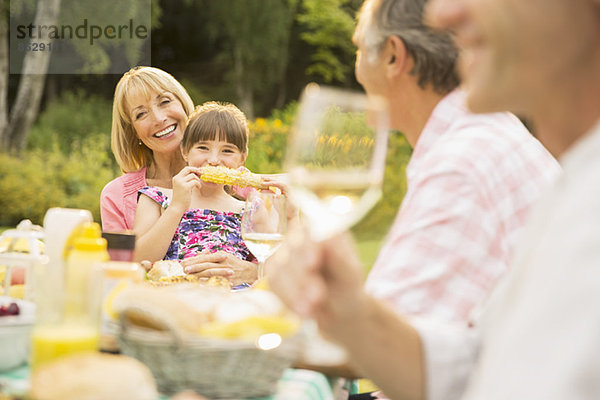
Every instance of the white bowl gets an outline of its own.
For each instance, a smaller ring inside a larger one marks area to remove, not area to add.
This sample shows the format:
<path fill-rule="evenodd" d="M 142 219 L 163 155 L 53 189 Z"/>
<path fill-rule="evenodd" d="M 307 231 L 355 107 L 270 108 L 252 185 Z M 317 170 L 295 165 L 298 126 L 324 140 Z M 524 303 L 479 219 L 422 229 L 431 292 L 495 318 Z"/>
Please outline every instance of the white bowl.
<path fill-rule="evenodd" d="M 30 340 L 30 334 L 35 318 L 35 304 L 31 302 L 17 299 L 5 296 L 0 296 L 0 304 L 9 304 L 13 302 L 17 303 L 20 309 L 20 314 L 16 316 L 4 316 L 0 317 L 0 355 L 0 371 L 6 371 L 18 367 L 26 362 L 29 354 Z"/>

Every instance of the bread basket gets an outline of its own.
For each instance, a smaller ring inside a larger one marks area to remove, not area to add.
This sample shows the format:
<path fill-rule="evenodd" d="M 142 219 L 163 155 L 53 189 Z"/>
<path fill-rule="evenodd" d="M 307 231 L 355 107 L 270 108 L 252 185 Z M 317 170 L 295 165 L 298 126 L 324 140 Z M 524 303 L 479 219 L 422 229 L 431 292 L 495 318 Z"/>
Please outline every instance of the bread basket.
<path fill-rule="evenodd" d="M 283 373 L 295 360 L 300 350 L 301 340 L 298 335 L 284 339 L 278 347 L 270 350 L 259 349 L 253 342 L 238 340 L 230 340 L 207 338 L 196 336 L 183 336 L 166 325 L 163 330 L 151 329 L 132 324 L 123 314 L 120 318 L 119 342 L 122 353 L 135 358 L 147 365 L 154 375 L 160 392 L 167 395 L 186 389 L 190 389 L 210 398 L 265 397 L 277 391 L 277 384 Z"/>

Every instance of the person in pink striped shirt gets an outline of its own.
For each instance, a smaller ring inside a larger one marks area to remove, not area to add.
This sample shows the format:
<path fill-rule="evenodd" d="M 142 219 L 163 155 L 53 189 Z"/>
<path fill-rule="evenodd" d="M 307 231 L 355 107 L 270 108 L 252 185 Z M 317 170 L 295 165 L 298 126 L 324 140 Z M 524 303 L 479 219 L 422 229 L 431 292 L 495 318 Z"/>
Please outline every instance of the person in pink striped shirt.
<path fill-rule="evenodd" d="M 434 31 L 422 22 L 426 0 L 367 0 L 363 5 L 353 39 L 358 49 L 355 70 L 357 79 L 368 94 L 386 97 L 391 109 L 391 126 L 405 135 L 413 150 L 407 169 L 407 191 L 395 220 L 365 284 L 366 292 L 388 304 L 397 314 L 413 316 L 430 316 L 449 322 L 466 323 L 472 310 L 484 302 L 502 275 L 508 271 L 512 255 L 530 208 L 561 171 L 558 163 L 517 117 L 510 113 L 474 114 L 467 109 L 455 66 L 458 52 L 449 34 Z"/>
<path fill-rule="evenodd" d="M 466 322 L 472 310 L 483 303 L 500 278 L 508 269 L 514 247 L 524 226 L 529 209 L 559 172 L 558 163 L 513 114 L 508 113 L 474 114 L 467 109 L 455 67 L 458 52 L 449 35 L 434 31 L 423 23 L 424 0 L 369 0 L 364 3 L 353 39 L 357 47 L 356 76 L 368 94 L 384 96 L 390 104 L 392 127 L 404 133 L 413 150 L 407 169 L 407 192 L 378 257 L 367 278 L 366 291 L 374 297 L 384 301 L 401 315 L 431 316 L 451 322 Z"/>
<path fill-rule="evenodd" d="M 315 319 L 324 333 L 347 349 L 354 366 L 372 379 L 393 399 L 466 400 L 543 399 L 600 399 L 599 370 L 600 294 L 600 173 L 600 0 L 430 0 L 428 19 L 439 28 L 451 30 L 461 48 L 459 68 L 466 81 L 469 109 L 482 113 L 508 109 L 528 115 L 538 129 L 540 139 L 561 162 L 562 173 L 535 205 L 518 244 L 510 269 L 483 306 L 474 311 L 469 322 L 449 322 L 434 316 L 401 316 L 363 290 L 360 265 L 347 234 L 320 243 L 313 243 L 301 232 L 290 233 L 290 238 L 269 261 L 274 272 L 269 278 L 270 287 L 294 310 L 302 316 Z M 477 230 L 455 243 L 456 249 L 474 244 Z M 489 163 L 502 164 L 503 158 L 492 158 Z M 393 54 L 387 58 L 388 64 L 399 55 Z M 395 42 L 387 37 L 384 48 Z"/>
<path fill-rule="evenodd" d="M 357 46 L 356 75 L 368 94 L 386 97 L 390 105 L 392 127 L 404 133 L 414 150 L 407 168 L 407 192 L 383 247 L 367 279 L 366 288 L 370 294 L 389 303 L 396 312 L 408 315 L 432 315 L 450 321 L 465 321 L 473 308 L 483 302 L 501 275 L 507 271 L 514 247 L 525 222 L 530 207 L 560 171 L 558 163 L 513 114 L 508 113 L 474 114 L 467 110 L 455 68 L 457 51 L 449 35 L 433 31 L 422 22 L 425 0 L 367 0 L 363 6 L 353 40 Z"/>

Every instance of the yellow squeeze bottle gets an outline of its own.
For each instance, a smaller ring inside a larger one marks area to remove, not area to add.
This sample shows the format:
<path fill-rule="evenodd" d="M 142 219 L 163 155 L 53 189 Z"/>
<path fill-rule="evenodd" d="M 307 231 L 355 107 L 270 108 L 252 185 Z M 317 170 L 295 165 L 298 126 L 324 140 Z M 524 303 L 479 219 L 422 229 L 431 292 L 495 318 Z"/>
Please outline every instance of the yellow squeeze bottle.
<path fill-rule="evenodd" d="M 72 250 L 67 249 L 67 256 L 64 271 L 64 283 L 65 293 L 61 303 L 62 309 L 58 318 L 54 317 L 47 321 L 42 320 L 37 324 L 32 333 L 31 365 L 33 369 L 46 362 L 65 355 L 86 351 L 97 351 L 99 344 L 100 313 L 102 290 L 102 271 L 98 263 L 108 261 L 109 257 L 106 246 L 106 240 L 102 238 L 100 228 L 97 223 L 87 223 L 82 226 L 77 235 L 72 241 Z"/>

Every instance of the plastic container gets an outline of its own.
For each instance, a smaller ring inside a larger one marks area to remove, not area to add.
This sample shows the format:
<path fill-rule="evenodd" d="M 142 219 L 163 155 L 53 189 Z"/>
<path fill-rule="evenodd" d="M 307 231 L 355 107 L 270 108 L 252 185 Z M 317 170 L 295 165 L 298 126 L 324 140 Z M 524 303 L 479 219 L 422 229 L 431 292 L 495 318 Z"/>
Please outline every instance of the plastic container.
<path fill-rule="evenodd" d="M 135 246 L 135 235 L 131 232 L 127 231 L 125 232 L 103 232 L 101 236 L 107 240 L 107 248 L 111 261 L 120 261 L 129 262 L 133 260 L 133 253 Z"/>
<path fill-rule="evenodd" d="M 0 294 L 8 295 L 22 299 L 33 300 L 33 285 L 28 278 L 34 268 L 41 263 L 47 263 L 47 257 L 43 255 L 44 249 L 44 245 L 42 241 L 43 233 L 41 227 L 32 224 L 30 220 L 22 220 L 15 229 L 11 229 L 4 232 L 0 236 L 0 286 Z"/>
<path fill-rule="evenodd" d="M 0 316 L 0 372 L 8 371 L 25 363 L 28 359 L 30 343 L 29 336 L 31 332 L 35 318 L 35 304 L 31 302 L 7 297 L 0 296 L 0 304 L 18 303 L 20 311 L 19 315 L 13 316 Z"/>
<path fill-rule="evenodd" d="M 117 342 L 118 324 L 116 316 L 112 314 L 112 301 L 119 292 L 130 285 L 143 282 L 145 270 L 138 263 L 118 261 L 111 261 L 101 264 L 102 272 L 102 289 L 103 293 L 102 298 L 101 323 L 100 330 L 100 350 L 107 352 L 119 352 L 119 347 Z"/>
<path fill-rule="evenodd" d="M 102 271 L 99 263 L 108 261 L 109 257 L 106 246 L 106 240 L 102 238 L 99 225 L 95 223 L 86 223 L 75 230 L 72 238 L 67 241 L 65 270 L 64 268 L 65 295 L 63 299 L 61 312 L 55 313 L 52 319 L 45 319 L 43 315 L 39 315 L 32 334 L 32 347 L 31 366 L 35 369 L 40 365 L 61 356 L 79 352 L 98 350 L 99 342 L 100 310 L 102 290 Z"/>

